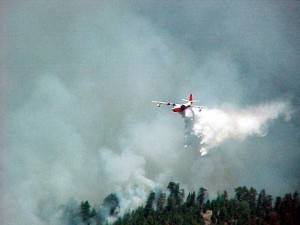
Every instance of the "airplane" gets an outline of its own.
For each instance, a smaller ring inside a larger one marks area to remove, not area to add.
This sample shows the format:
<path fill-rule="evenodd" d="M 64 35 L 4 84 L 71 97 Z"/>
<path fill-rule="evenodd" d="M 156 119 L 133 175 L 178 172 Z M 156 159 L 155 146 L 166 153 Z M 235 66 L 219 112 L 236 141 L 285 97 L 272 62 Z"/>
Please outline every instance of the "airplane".
<path fill-rule="evenodd" d="M 184 99 L 181 100 L 188 102 L 183 104 L 167 102 L 157 101 L 152 101 L 152 102 L 157 104 L 157 107 L 159 107 L 162 105 L 160 104 L 169 105 L 173 106 L 172 109 L 173 112 L 177 112 L 179 113 L 184 111 L 189 108 L 195 108 L 199 109 L 200 112 L 204 106 L 199 106 L 193 105 L 192 106 L 193 102 L 198 102 L 194 100 L 193 101 L 193 97 L 191 93 L 188 100 Z"/>

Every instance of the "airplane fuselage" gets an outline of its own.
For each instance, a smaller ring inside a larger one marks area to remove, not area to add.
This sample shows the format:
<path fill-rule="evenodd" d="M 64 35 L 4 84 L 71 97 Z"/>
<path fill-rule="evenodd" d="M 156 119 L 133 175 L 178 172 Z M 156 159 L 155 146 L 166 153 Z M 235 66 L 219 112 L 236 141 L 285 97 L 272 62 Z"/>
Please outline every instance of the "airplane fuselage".
<path fill-rule="evenodd" d="M 187 109 L 190 108 L 191 104 L 192 103 L 187 103 L 189 104 L 185 104 L 179 105 L 179 104 L 174 106 L 172 109 L 173 112 L 182 112 Z"/>

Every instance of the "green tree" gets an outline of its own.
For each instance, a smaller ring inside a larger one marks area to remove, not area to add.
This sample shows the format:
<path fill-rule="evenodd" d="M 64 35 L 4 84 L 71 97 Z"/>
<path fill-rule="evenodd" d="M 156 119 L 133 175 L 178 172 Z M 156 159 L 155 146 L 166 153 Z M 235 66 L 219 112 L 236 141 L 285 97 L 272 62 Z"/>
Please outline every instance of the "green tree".
<path fill-rule="evenodd" d="M 257 194 L 257 190 L 255 188 L 251 187 L 249 191 L 248 200 L 247 200 L 249 204 L 249 207 L 251 211 L 252 216 L 253 215 L 255 215 L 256 208 Z"/>
<path fill-rule="evenodd" d="M 158 213 L 162 213 L 166 204 L 166 195 L 165 193 L 161 193 L 158 198 L 157 203 L 157 209 Z"/>
<path fill-rule="evenodd" d="M 92 218 L 96 216 L 97 216 L 96 210 L 94 208 L 91 210 L 90 217 L 91 218 Z"/>
<path fill-rule="evenodd" d="M 207 196 L 207 190 L 205 188 L 201 187 L 199 190 L 197 198 L 197 202 L 198 206 L 199 209 L 203 209 L 204 202 Z"/>
<path fill-rule="evenodd" d="M 148 217 L 151 212 L 152 211 L 155 198 L 155 193 L 153 192 L 151 192 L 147 199 L 146 204 L 144 211 L 145 216 Z"/>
<path fill-rule="evenodd" d="M 294 214 L 295 220 L 295 224 L 300 224 L 300 202 L 297 190 L 293 195 L 293 204 Z"/>
<path fill-rule="evenodd" d="M 167 207 L 169 211 L 170 207 L 172 208 L 178 207 L 182 204 L 184 197 L 184 190 L 179 188 L 180 186 L 180 184 L 177 184 L 171 181 L 167 187 L 169 189 L 170 193 L 167 200 Z"/>
<path fill-rule="evenodd" d="M 109 194 L 106 198 L 105 196 L 105 198 L 102 205 L 105 210 L 108 211 L 108 215 L 112 216 L 116 216 L 119 212 L 120 205 L 119 204 L 119 200 L 116 194 L 114 193 Z"/>
<path fill-rule="evenodd" d="M 279 195 L 278 198 L 277 196 L 275 202 L 274 211 L 276 211 L 278 213 L 280 213 L 282 203 L 282 199 Z"/>
<path fill-rule="evenodd" d="M 249 197 L 249 191 L 246 186 L 241 187 L 235 188 L 236 198 L 239 201 L 248 201 Z"/>
<path fill-rule="evenodd" d="M 88 201 L 84 201 L 86 202 L 82 202 L 80 206 L 80 215 L 83 220 L 86 221 L 90 218 L 90 207 L 91 207 Z"/>
<path fill-rule="evenodd" d="M 266 193 L 264 189 L 262 189 L 258 196 L 257 202 L 256 213 L 257 216 L 262 218 L 265 219 L 267 218 L 268 214 L 268 212 L 270 212 L 272 208 L 272 196 L 270 195 L 266 195 Z"/>
<path fill-rule="evenodd" d="M 220 203 L 220 207 L 225 207 L 227 209 L 229 205 L 228 194 L 226 190 L 225 189 L 221 195 L 220 195 L 219 199 Z"/>
<path fill-rule="evenodd" d="M 195 192 L 191 192 L 193 193 L 189 193 L 189 194 L 186 201 L 186 207 L 191 208 L 189 207 L 194 207 L 195 206 L 195 202 L 196 196 Z"/>
<path fill-rule="evenodd" d="M 209 199 L 208 199 L 204 205 L 203 206 L 203 212 L 204 212 L 209 209 L 211 208 L 211 203 Z"/>
<path fill-rule="evenodd" d="M 227 206 L 227 215 L 228 221 L 230 221 L 234 219 L 236 215 L 236 201 L 234 199 L 230 199 Z"/>
<path fill-rule="evenodd" d="M 176 203 L 174 195 L 172 195 L 170 194 L 167 199 L 167 205 L 166 207 L 168 211 L 171 211 L 175 209 L 176 205 Z"/>
<path fill-rule="evenodd" d="M 292 196 L 290 193 L 287 193 L 284 198 L 281 205 L 281 210 L 280 214 L 282 222 L 284 222 L 285 225 L 294 225 L 294 208 Z"/>
<path fill-rule="evenodd" d="M 235 215 L 237 215 L 238 225 L 246 225 L 250 224 L 250 210 L 249 205 L 247 201 L 239 201 L 238 203 L 237 201 L 237 206 L 236 210 L 237 214 Z"/>
<path fill-rule="evenodd" d="M 224 190 L 224 191 L 221 195 L 221 200 L 223 201 L 227 201 L 228 199 L 228 194 L 226 190 Z"/>
<path fill-rule="evenodd" d="M 225 223 L 223 222 L 226 222 L 228 218 L 227 210 L 224 206 L 222 207 L 221 207 L 219 212 L 218 223 L 223 224 Z"/>

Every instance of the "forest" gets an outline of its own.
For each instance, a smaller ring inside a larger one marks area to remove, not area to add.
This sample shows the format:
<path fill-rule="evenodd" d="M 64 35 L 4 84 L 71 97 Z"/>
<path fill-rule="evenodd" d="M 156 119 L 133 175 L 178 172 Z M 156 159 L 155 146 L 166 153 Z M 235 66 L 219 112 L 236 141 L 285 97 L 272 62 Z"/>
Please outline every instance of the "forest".
<path fill-rule="evenodd" d="M 275 197 L 268 195 L 264 189 L 259 192 L 253 187 L 247 188 L 246 186 L 234 188 L 234 196 L 229 197 L 226 190 L 219 194 L 213 199 L 209 198 L 209 191 L 202 187 L 197 191 L 186 193 L 185 190 L 180 188 L 180 184 L 174 182 L 170 182 L 167 187 L 167 193 L 159 192 L 150 192 L 145 203 L 132 211 L 128 211 L 120 216 L 120 201 L 115 193 L 112 193 L 106 197 L 100 207 L 93 209 L 88 201 L 83 201 L 79 204 L 72 198 L 68 204 L 59 207 L 63 212 L 62 216 L 63 224 L 72 225 L 86 224 L 87 225 L 104 225 L 108 224 L 119 225 L 200 225 L 300 225 L 300 205 L 298 192 L 291 193 L 287 193 L 282 197 Z"/>

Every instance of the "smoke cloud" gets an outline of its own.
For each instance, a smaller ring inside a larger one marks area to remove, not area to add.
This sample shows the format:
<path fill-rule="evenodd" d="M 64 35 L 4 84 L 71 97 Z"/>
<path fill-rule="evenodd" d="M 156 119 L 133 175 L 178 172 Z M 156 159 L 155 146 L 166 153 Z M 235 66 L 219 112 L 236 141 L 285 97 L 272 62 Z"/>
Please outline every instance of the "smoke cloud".
<path fill-rule="evenodd" d="M 179 182 L 184 190 L 197 190 L 201 185 L 212 192 L 231 190 L 240 185 L 252 186 L 274 195 L 299 190 L 300 184 L 299 169 L 300 119 L 299 115 L 300 83 L 299 75 L 300 67 L 300 30 L 298 25 L 300 8 L 300 2 L 247 1 L 231 2 L 197 1 L 57 1 L 34 1 L 2 0 L 0 4 L 0 127 L 0 213 L 1 223 L 7 225 L 31 224 L 36 225 L 59 224 L 60 215 L 59 204 L 88 201 L 97 208 L 106 196 L 113 192 L 119 195 L 121 210 L 135 207 L 146 199 L 149 190 L 166 187 L 169 181 Z M 167 108 L 156 108 L 150 101 L 157 100 L 176 102 L 182 98 L 186 98 L 190 92 L 207 108 L 191 117 L 184 118 Z M 202 147 L 209 153 L 203 157 L 198 153 Z"/>
<path fill-rule="evenodd" d="M 135 208 L 143 203 L 147 197 L 148 192 L 155 189 L 155 183 L 145 177 L 145 158 L 136 154 L 131 151 L 125 151 L 118 155 L 112 151 L 103 149 L 99 151 L 100 155 L 100 160 L 98 160 L 104 164 L 104 171 L 111 176 L 106 181 L 109 185 L 118 195 L 121 201 L 120 203 L 121 209 L 121 214 L 123 214 L 126 210 Z"/>

